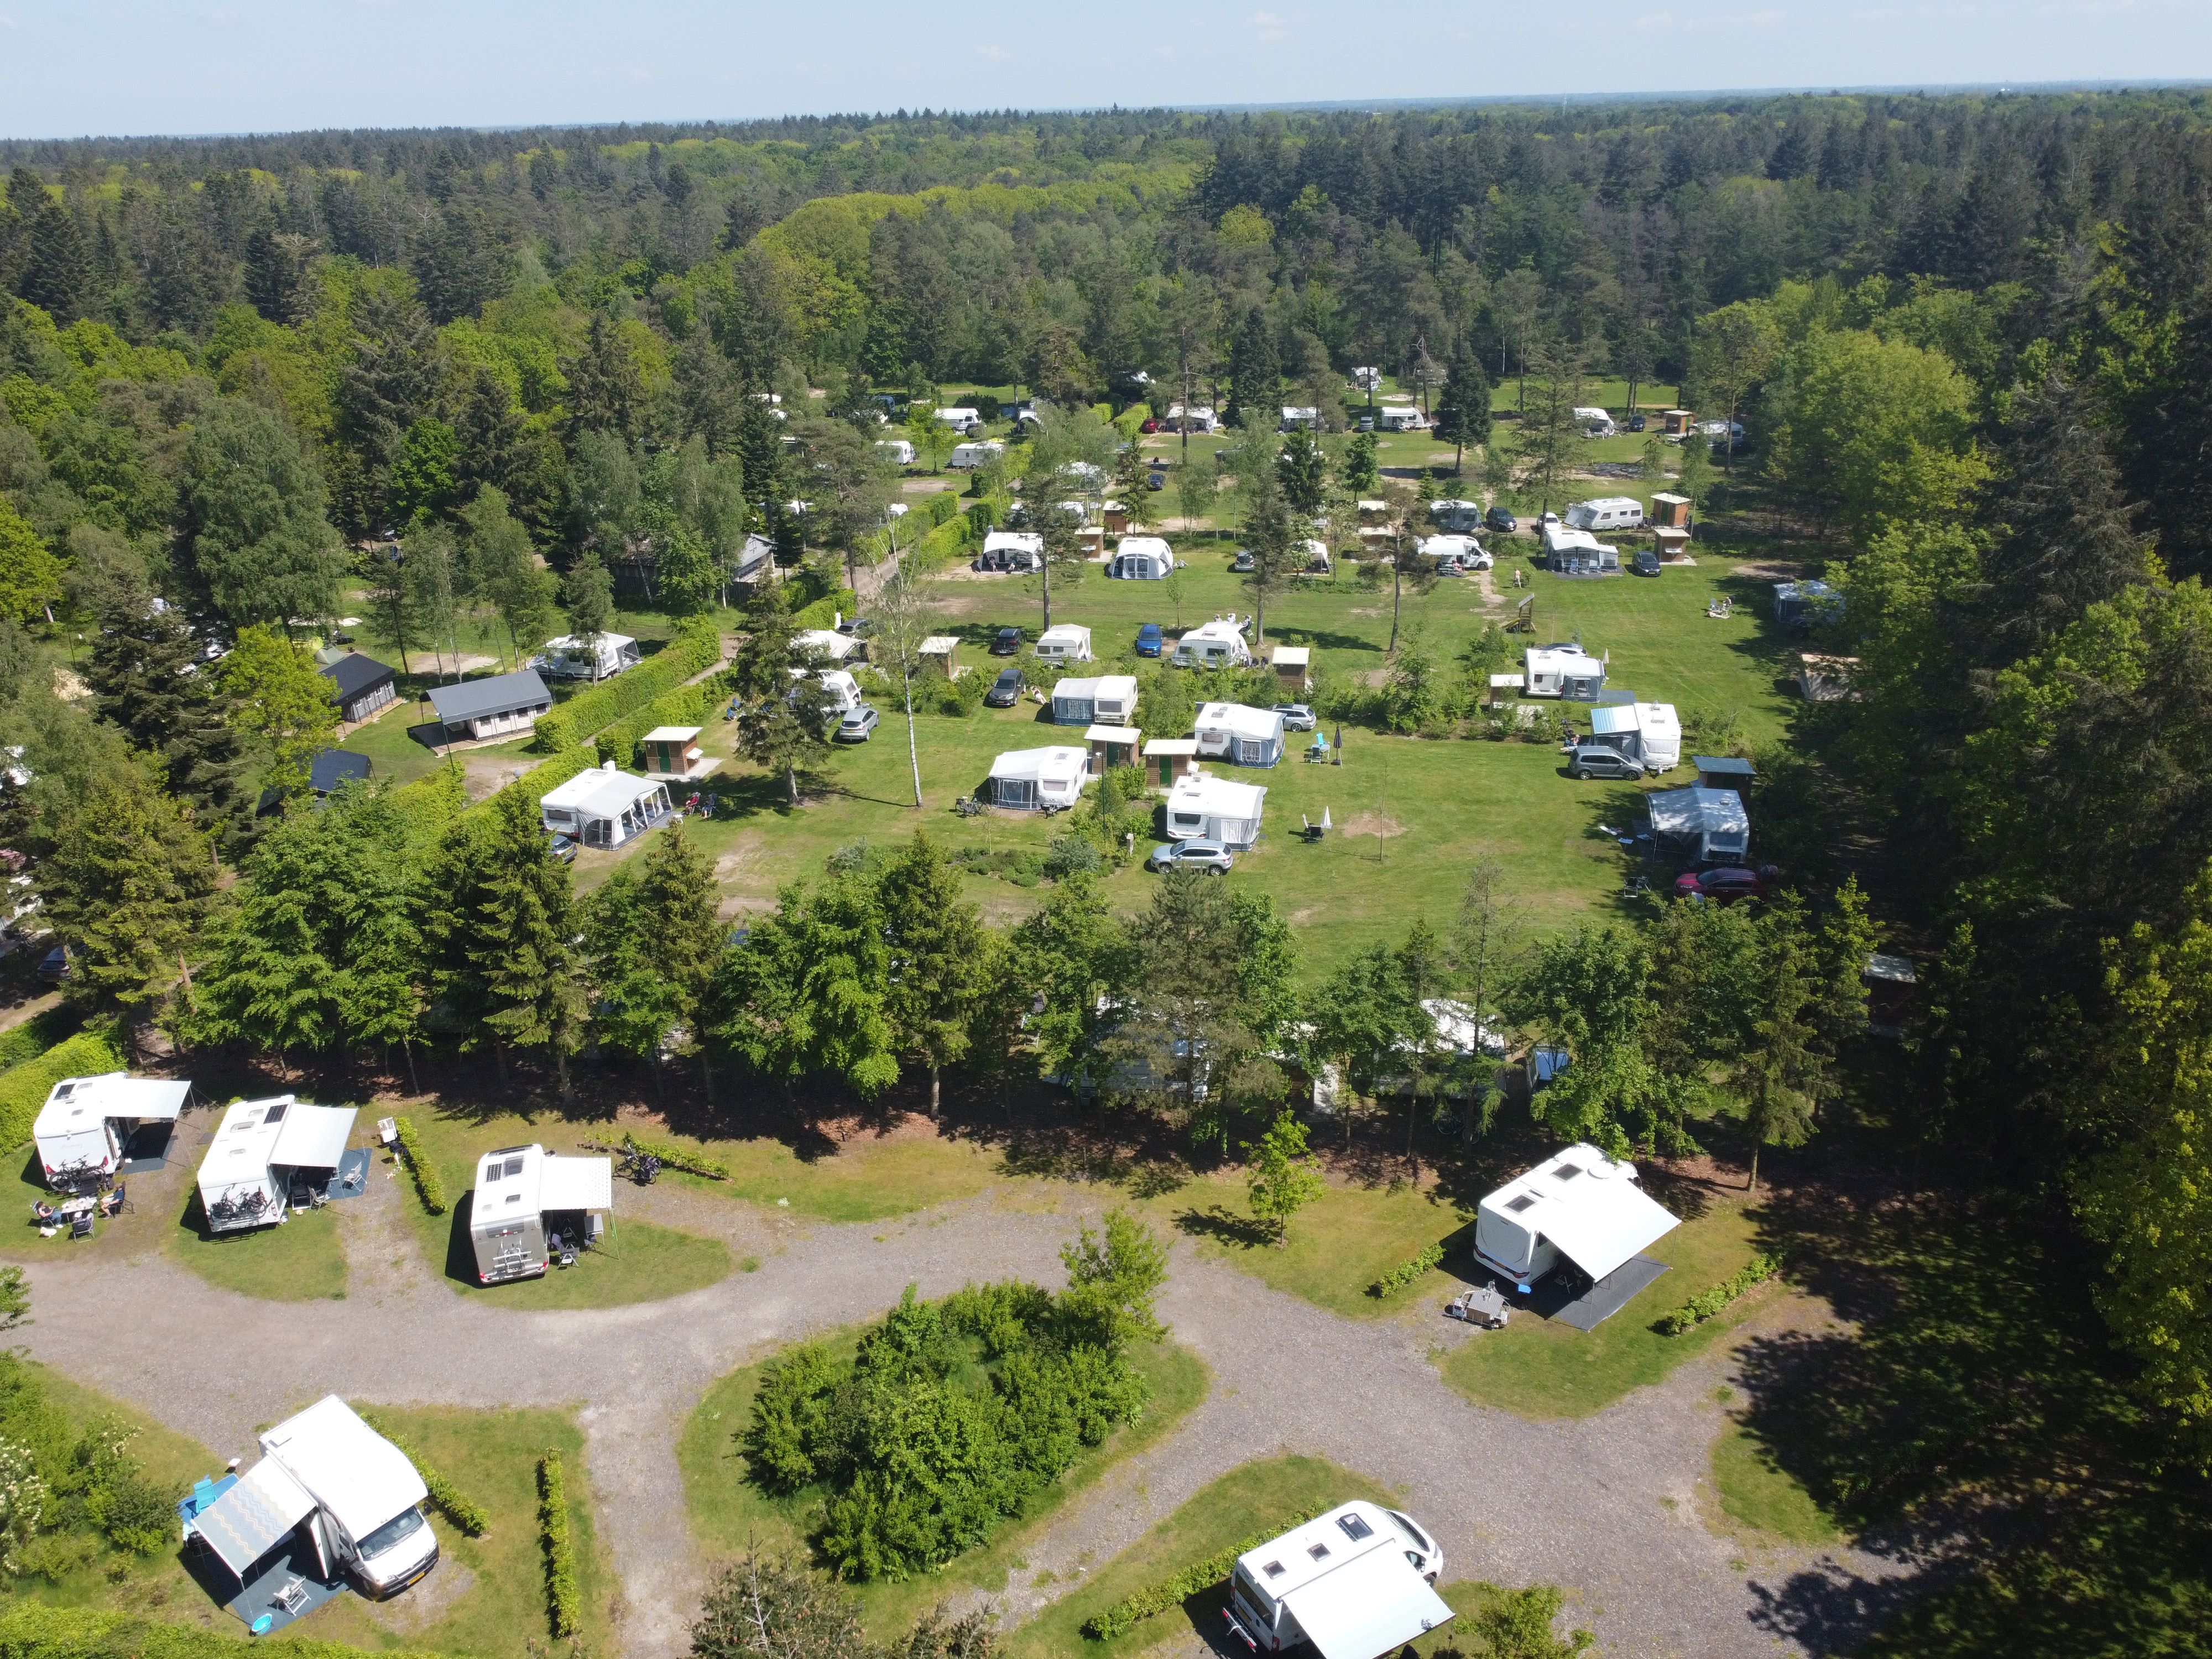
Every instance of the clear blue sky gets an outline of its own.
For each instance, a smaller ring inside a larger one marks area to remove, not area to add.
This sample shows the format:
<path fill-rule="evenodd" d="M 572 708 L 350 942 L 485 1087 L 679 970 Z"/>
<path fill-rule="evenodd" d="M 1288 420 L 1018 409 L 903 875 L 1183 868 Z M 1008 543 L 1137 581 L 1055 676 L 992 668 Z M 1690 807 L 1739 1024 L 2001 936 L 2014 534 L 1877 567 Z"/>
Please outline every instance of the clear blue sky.
<path fill-rule="evenodd" d="M 848 0 L 652 0 L 489 3 L 477 0 L 0 0 L 0 134 L 10 137 L 726 118 L 861 110 L 1280 102 L 1730 88 L 2212 79 L 2212 0 L 1358 0 L 1326 6 L 1255 1 L 989 0 L 979 4 L 855 4 Z"/>

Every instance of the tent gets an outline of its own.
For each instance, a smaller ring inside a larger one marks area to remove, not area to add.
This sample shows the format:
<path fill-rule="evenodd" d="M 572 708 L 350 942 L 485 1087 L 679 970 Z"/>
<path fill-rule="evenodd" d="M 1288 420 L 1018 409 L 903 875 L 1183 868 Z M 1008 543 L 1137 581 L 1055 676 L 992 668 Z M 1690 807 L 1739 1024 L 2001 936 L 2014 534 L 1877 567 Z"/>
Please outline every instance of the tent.
<path fill-rule="evenodd" d="M 1052 696 L 1053 722 L 1060 725 L 1126 724 L 1133 719 L 1139 692 L 1138 681 L 1130 675 L 1062 678 L 1054 688 Z"/>
<path fill-rule="evenodd" d="M 211 1139 L 198 1175 L 198 1189 L 210 1231 L 234 1231 L 283 1221 L 295 1178 L 314 1186 L 327 1186 L 342 1159 L 358 1115 L 356 1108 L 319 1106 L 289 1096 L 232 1103 Z"/>
<path fill-rule="evenodd" d="M 541 653 L 532 660 L 532 665 L 557 678 L 600 680 L 635 665 L 641 659 L 637 641 L 630 636 L 604 631 L 586 640 L 572 635 L 549 640 Z"/>
<path fill-rule="evenodd" d="M 1165 540 L 1153 537 L 1126 536 L 1121 538 L 1107 568 L 1108 577 L 1127 580 L 1166 580 L 1176 566 L 1172 550 Z"/>
<path fill-rule="evenodd" d="M 1700 784 L 1675 789 L 1653 792 L 1644 797 L 1655 836 L 1662 842 L 1671 843 L 1685 855 L 1701 864 L 1741 865 L 1747 856 L 1750 830 L 1747 811 L 1742 796 L 1732 790 L 1711 788 Z"/>
<path fill-rule="evenodd" d="M 1074 806 L 1088 769 L 1089 750 L 1070 746 L 1051 746 L 1000 753 L 992 766 L 988 786 L 991 804 L 1010 810 L 1036 811 Z"/>
<path fill-rule="evenodd" d="M 580 846 L 611 848 L 623 845 L 664 821 L 672 811 L 665 784 L 623 774 L 609 763 L 600 769 L 589 769 L 547 792 L 541 800 L 541 821 L 549 834 L 566 835 Z"/>

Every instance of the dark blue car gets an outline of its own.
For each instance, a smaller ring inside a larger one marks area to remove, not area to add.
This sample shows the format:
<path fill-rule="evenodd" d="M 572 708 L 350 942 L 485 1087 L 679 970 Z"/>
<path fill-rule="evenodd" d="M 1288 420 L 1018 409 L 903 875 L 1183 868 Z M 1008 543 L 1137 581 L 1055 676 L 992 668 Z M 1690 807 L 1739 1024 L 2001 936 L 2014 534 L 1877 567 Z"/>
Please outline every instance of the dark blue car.
<path fill-rule="evenodd" d="M 1158 658 L 1163 654 L 1164 637 L 1160 626 L 1155 623 L 1148 623 L 1140 626 L 1136 642 L 1136 652 L 1140 657 Z"/>

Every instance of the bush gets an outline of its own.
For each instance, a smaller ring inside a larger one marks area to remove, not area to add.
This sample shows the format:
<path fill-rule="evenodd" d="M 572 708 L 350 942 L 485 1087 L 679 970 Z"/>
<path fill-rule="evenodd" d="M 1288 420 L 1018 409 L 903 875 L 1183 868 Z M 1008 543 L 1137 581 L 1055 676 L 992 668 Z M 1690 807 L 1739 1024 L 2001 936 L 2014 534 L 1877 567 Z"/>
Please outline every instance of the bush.
<path fill-rule="evenodd" d="M 930 688 L 925 707 L 941 715 L 963 718 L 973 716 L 981 709 L 988 688 L 980 672 L 972 670 L 950 680 L 939 682 Z"/>
<path fill-rule="evenodd" d="M 1680 1335 L 1718 1315 L 1737 1298 L 1781 1270 L 1782 1259 L 1774 1254 L 1761 1254 L 1735 1274 L 1656 1321 L 1651 1328 L 1661 1335 Z"/>
<path fill-rule="evenodd" d="M 364 1420 L 409 1459 L 427 1488 L 430 1503 L 467 1537 L 481 1537 L 488 1529 L 489 1517 L 483 1508 L 462 1492 L 438 1470 L 430 1465 L 379 1415 L 368 1411 L 360 1412 Z"/>
<path fill-rule="evenodd" d="M 426 1212 L 434 1217 L 445 1214 L 448 1207 L 441 1181 L 430 1159 L 422 1152 L 410 1118 L 399 1115 L 394 1121 L 400 1152 Z"/>
<path fill-rule="evenodd" d="M 86 1030 L 0 1074 L 0 1150 L 12 1152 L 30 1139 L 36 1117 L 55 1085 L 65 1078 L 94 1075 L 124 1069 L 124 1058 L 101 1031 Z"/>
<path fill-rule="evenodd" d="M 580 1626 L 580 1595 L 577 1585 L 562 1460 L 558 1452 L 548 1449 L 538 1464 L 538 1517 L 544 1558 L 550 1632 L 556 1638 L 573 1637 Z"/>
<path fill-rule="evenodd" d="M 1442 1262 L 1444 1253 L 1442 1243 L 1435 1243 L 1425 1248 L 1414 1257 L 1389 1270 L 1368 1287 L 1368 1295 L 1379 1299 L 1385 1298 L 1407 1287 Z"/>
<path fill-rule="evenodd" d="M 823 630 L 834 629 L 840 619 L 856 614 L 857 595 L 852 588 L 840 586 L 824 597 L 793 611 L 792 620 L 795 629 L 800 630 Z"/>
<path fill-rule="evenodd" d="M 700 618 L 685 623 L 673 639 L 653 656 L 620 674 L 579 693 L 538 720 L 532 748 L 538 752 L 558 755 L 577 746 L 602 728 L 639 708 L 714 665 L 721 658 L 722 639 L 719 627 L 710 619 Z"/>
<path fill-rule="evenodd" d="M 659 697 L 598 734 L 593 745 L 600 763 L 611 760 L 620 766 L 642 769 L 645 763 L 641 741 L 647 733 L 661 726 L 706 726 L 732 692 L 731 671 L 726 671 L 696 684 L 682 686 Z"/>
<path fill-rule="evenodd" d="M 957 866 L 971 873 L 995 876 L 1020 887 L 1035 887 L 1044 876 L 1044 860 L 1033 851 L 1014 848 L 993 848 L 973 845 L 959 848 L 950 860 Z"/>
<path fill-rule="evenodd" d="M 1078 835 L 1062 834 L 1052 839 L 1042 866 L 1042 874 L 1048 879 L 1061 880 L 1073 876 L 1097 873 L 1105 864 L 1098 848 L 1089 840 Z"/>
<path fill-rule="evenodd" d="M 1237 1559 L 1246 1552 L 1322 1514 L 1322 1510 L 1306 1510 L 1282 1518 L 1235 1544 L 1141 1589 L 1085 1622 L 1083 1634 L 1092 1640 L 1105 1641 L 1121 1635 L 1140 1623 L 1224 1580 L 1233 1571 Z"/>
<path fill-rule="evenodd" d="M 276 1655 L 280 1659 L 361 1659 L 359 1647 L 286 1635 L 257 1638 L 182 1623 L 163 1623 L 134 1614 L 49 1606 L 25 1600 L 0 1613 L 0 1654 L 9 1659 L 245 1659 L 252 1655 Z M 380 1659 L 438 1659 L 420 1650 L 382 1650 Z"/>
<path fill-rule="evenodd" d="M 653 1157 L 666 1167 L 714 1180 L 725 1181 L 731 1178 L 731 1172 L 726 1165 L 681 1148 L 674 1144 L 625 1133 L 623 1144 L 630 1152 Z"/>

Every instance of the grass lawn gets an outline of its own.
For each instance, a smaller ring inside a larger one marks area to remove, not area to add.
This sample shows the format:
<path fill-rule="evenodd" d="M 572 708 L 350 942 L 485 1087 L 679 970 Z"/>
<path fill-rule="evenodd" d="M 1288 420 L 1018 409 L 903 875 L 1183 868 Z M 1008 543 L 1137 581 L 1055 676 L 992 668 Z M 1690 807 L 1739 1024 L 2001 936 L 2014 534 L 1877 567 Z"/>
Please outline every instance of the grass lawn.
<path fill-rule="evenodd" d="M 167 1196 L 155 1198 L 148 1189 L 145 1177 L 126 1177 L 126 1189 L 133 1194 L 130 1208 L 114 1218 L 97 1218 L 92 1240 L 72 1240 L 64 1228 L 52 1238 L 41 1238 L 31 1206 L 37 1202 L 57 1204 L 61 1198 L 47 1186 L 34 1149 L 26 1149 L 26 1158 L 13 1183 L 0 1182 L 0 1196 L 13 1188 L 12 1208 L 0 1205 L 11 1221 L 0 1233 L 0 1259 L 30 1261 L 59 1259 L 72 1252 L 131 1255 L 164 1243 L 172 1225 Z"/>
<path fill-rule="evenodd" d="M 698 1142 L 656 1132 L 656 1137 L 697 1146 L 733 1171 L 730 1182 L 714 1182 L 672 1171 L 661 1176 L 769 1206 L 786 1201 L 792 1211 L 839 1223 L 874 1221 L 969 1197 L 998 1182 L 998 1154 L 975 1143 L 929 1135 L 858 1139 L 844 1142 L 829 1156 L 803 1159 L 781 1141 L 771 1139 Z"/>
<path fill-rule="evenodd" d="M 1739 1425 L 1732 1422 L 1715 1441 L 1711 1455 L 1711 1477 L 1714 1496 L 1727 1522 L 1749 1534 L 1805 1546 L 1825 1547 L 1837 1543 L 1843 1534 L 1799 1480 L 1778 1464 L 1771 1454 Z"/>
<path fill-rule="evenodd" d="M 1144 1200 L 1144 1207 L 1199 1241 L 1201 1249 L 1272 1285 L 1347 1317 L 1373 1317 L 1398 1312 L 1458 1279 L 1439 1268 L 1385 1301 L 1366 1295 L 1369 1284 L 1438 1241 L 1463 1254 L 1471 1245 L 1473 1212 L 1434 1187 L 1330 1185 L 1322 1197 L 1296 1216 L 1280 1247 L 1251 1232 L 1243 1176 L 1225 1174 L 1196 1178 L 1170 1194 Z"/>
<path fill-rule="evenodd" d="M 1115 1463 L 1158 1441 L 1206 1396 L 1211 1379 L 1204 1364 L 1186 1350 L 1170 1343 L 1139 1346 L 1132 1361 L 1150 1386 L 1151 1400 L 1139 1423 L 1116 1431 L 1099 1448 L 1087 1454 L 1021 1516 L 1002 1524 L 989 1541 L 939 1571 L 906 1582 L 859 1585 L 866 1625 L 879 1640 L 902 1633 L 933 1606 L 966 1589 L 1000 1590 L 1024 1546 L 1057 1510 Z M 770 1549 L 799 1541 L 808 1497 L 774 1500 L 746 1481 L 744 1460 L 733 1438 L 747 1424 L 760 1375 L 758 1364 L 732 1372 L 710 1389 L 686 1424 L 678 1450 L 694 1534 L 712 1556 L 741 1553 L 750 1539 Z M 858 1336 L 849 1330 L 831 1340 L 849 1354 Z"/>
<path fill-rule="evenodd" d="M 432 1217 L 424 1212 L 410 1181 L 402 1181 L 407 1215 L 429 1261 L 439 1266 L 447 1281 L 507 1306 L 532 1310 L 610 1307 L 674 1297 L 715 1282 L 732 1270 L 732 1257 L 724 1242 L 623 1216 L 620 1182 L 610 1237 L 601 1250 L 585 1252 L 574 1267 L 551 1270 L 540 1277 L 491 1286 L 478 1285 L 468 1226 L 475 1168 L 479 1156 L 494 1147 L 538 1141 L 565 1155 L 578 1151 L 579 1131 L 554 1119 L 538 1122 L 518 1117 L 483 1120 L 433 1113 L 418 1108 L 410 1115 L 425 1152 L 435 1163 L 450 1207 L 444 1216 Z"/>
<path fill-rule="evenodd" d="M 1777 1292 L 1769 1286 L 1753 1291 L 1719 1316 L 1680 1336 L 1662 1336 L 1650 1328 L 1660 1316 L 1741 1270 L 1756 1252 L 1757 1224 L 1740 1205 L 1716 1201 L 1702 1216 L 1686 1221 L 1645 1252 L 1671 1269 L 1589 1334 L 1522 1313 L 1502 1331 L 1478 1333 L 1441 1358 L 1440 1368 L 1447 1382 L 1478 1403 L 1504 1408 L 1530 1419 L 1586 1416 L 1607 1406 L 1633 1388 L 1660 1382 L 1681 1363 L 1710 1347 Z"/>
<path fill-rule="evenodd" d="M 347 1281 L 346 1263 L 336 1223 L 336 1206 L 292 1215 L 283 1224 L 218 1237 L 208 1231 L 197 1188 L 189 1191 L 182 1212 L 164 1243 L 169 1255 L 216 1287 L 264 1299 L 300 1301 L 343 1297 Z"/>
<path fill-rule="evenodd" d="M 477 1411 L 459 1408 L 375 1407 L 373 1413 L 486 1510 L 490 1522 L 483 1537 L 470 1540 L 441 1516 L 433 1516 L 442 1553 L 440 1565 L 420 1584 L 378 1612 L 356 1597 L 344 1597 L 319 1611 L 299 1627 L 302 1637 L 351 1643 L 372 1650 L 393 1646 L 486 1659 L 520 1659 L 550 1646 L 537 1522 L 536 1462 L 549 1448 L 562 1454 L 582 1612 L 579 1651 L 605 1654 L 614 1650 L 611 1608 L 618 1589 L 616 1575 L 593 1528 L 581 1434 L 569 1413 L 553 1410 Z"/>

